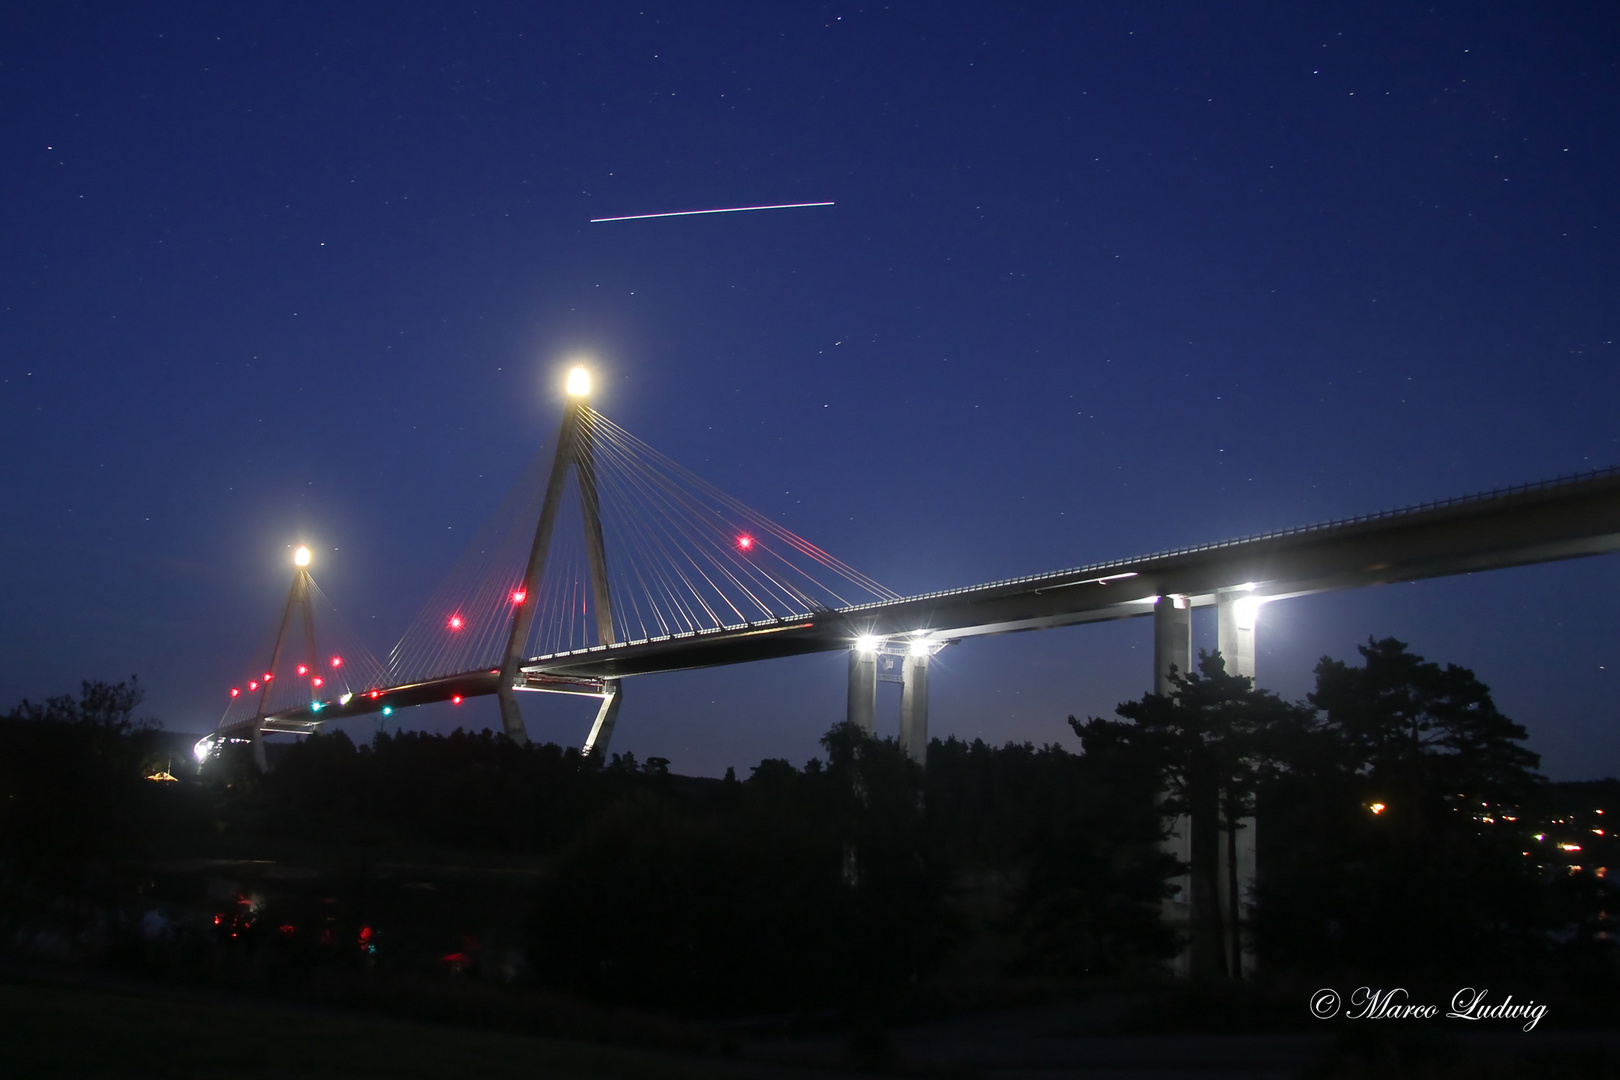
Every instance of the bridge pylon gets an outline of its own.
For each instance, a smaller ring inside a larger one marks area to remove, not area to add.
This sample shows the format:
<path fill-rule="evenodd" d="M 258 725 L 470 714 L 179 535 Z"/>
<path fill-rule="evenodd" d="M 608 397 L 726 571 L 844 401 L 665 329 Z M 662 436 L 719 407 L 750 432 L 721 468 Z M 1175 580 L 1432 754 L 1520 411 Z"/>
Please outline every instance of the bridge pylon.
<path fill-rule="evenodd" d="M 268 672 L 273 673 L 278 670 L 288 625 L 292 620 L 295 610 L 301 612 L 305 634 L 306 660 L 307 667 L 312 670 L 316 667 L 316 655 L 313 610 L 310 602 L 311 580 L 309 569 L 310 555 L 307 547 L 300 546 L 294 554 L 295 572 L 273 648 Z M 268 771 L 268 762 L 263 740 L 263 728 L 271 682 L 268 676 L 260 685 L 259 696 L 251 726 L 251 737 L 254 761 L 260 772 Z"/>
<path fill-rule="evenodd" d="M 558 512 L 571 468 L 577 476 L 598 643 L 607 646 L 616 643 L 594 451 L 593 422 L 596 415 L 587 402 L 590 389 L 589 375 L 581 366 L 568 373 L 568 400 L 560 428 L 544 497 L 521 587 L 523 602 L 516 604 L 501 667 L 497 692 L 504 732 L 522 746 L 530 742 L 514 689 L 521 683 L 525 648 L 539 605 L 540 590 Z M 605 754 L 623 697 L 618 678 L 604 680 L 601 708 L 583 749 Z"/>

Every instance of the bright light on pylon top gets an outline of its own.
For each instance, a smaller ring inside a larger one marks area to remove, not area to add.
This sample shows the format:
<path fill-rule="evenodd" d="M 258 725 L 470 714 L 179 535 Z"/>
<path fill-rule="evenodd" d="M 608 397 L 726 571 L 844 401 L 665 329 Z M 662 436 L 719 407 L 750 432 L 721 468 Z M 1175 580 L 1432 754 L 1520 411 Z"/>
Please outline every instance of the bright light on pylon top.
<path fill-rule="evenodd" d="M 566 383 L 566 391 L 570 396 L 581 397 L 589 395 L 591 391 L 591 381 L 589 373 L 583 365 L 577 365 L 568 372 Z"/>
<path fill-rule="evenodd" d="M 294 559 L 295 565 L 301 568 L 306 567 L 310 564 L 311 558 L 311 554 L 307 546 L 300 545 L 296 550 L 294 554 Z"/>

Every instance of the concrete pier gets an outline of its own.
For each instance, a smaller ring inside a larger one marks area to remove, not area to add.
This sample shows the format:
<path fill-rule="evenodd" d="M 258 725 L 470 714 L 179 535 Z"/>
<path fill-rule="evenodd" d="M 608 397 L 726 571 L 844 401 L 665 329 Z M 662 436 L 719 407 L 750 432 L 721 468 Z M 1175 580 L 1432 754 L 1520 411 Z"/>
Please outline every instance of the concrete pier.
<path fill-rule="evenodd" d="M 1185 676 L 1192 665 L 1192 642 L 1191 603 L 1184 597 L 1161 595 L 1154 604 L 1154 693 L 1168 695 L 1173 689 L 1170 679 L 1171 668 Z"/>
<path fill-rule="evenodd" d="M 1229 879 L 1232 849 L 1235 845 L 1238 888 L 1238 910 L 1236 917 L 1241 930 L 1241 947 L 1235 957 L 1229 932 L 1226 941 L 1228 967 L 1246 978 L 1253 974 L 1256 964 L 1250 913 L 1255 902 L 1257 829 L 1255 817 L 1246 817 L 1239 820 L 1234 844 L 1230 843 L 1226 829 L 1222 829 L 1219 876 L 1223 886 L 1220 893 L 1220 907 L 1223 923 L 1230 926 L 1234 917 Z M 1254 679 L 1256 674 L 1256 634 L 1259 600 L 1245 592 L 1220 593 L 1217 603 L 1217 648 L 1224 659 L 1226 673 Z"/>
<path fill-rule="evenodd" d="M 927 652 L 906 654 L 903 661 L 900 731 L 900 746 L 920 765 L 925 764 L 928 741 L 928 675 L 930 656 Z"/>
<path fill-rule="evenodd" d="M 1172 671 L 1185 675 L 1191 665 L 1192 647 L 1191 605 L 1183 597 L 1160 596 L 1153 606 L 1154 648 L 1153 693 L 1167 696 L 1175 689 L 1170 679 Z M 1190 937 L 1192 880 L 1190 874 L 1180 874 L 1170 880 L 1176 891 L 1162 902 L 1162 916 L 1166 924 L 1185 941 Z M 1174 819 L 1162 844 L 1163 850 L 1184 865 L 1191 862 L 1191 820 L 1184 813 Z M 1171 964 L 1177 978 L 1188 978 L 1191 973 L 1191 954 L 1185 944 Z"/>
<path fill-rule="evenodd" d="M 877 675 L 877 664 L 876 651 L 854 647 L 849 650 L 849 671 L 847 720 L 869 735 L 875 735 L 875 718 Z"/>

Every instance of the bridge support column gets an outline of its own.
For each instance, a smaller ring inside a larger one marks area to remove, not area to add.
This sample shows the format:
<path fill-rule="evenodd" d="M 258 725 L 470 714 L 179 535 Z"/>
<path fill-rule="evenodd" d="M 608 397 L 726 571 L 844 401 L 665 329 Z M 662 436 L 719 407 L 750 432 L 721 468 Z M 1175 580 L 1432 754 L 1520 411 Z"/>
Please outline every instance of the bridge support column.
<path fill-rule="evenodd" d="M 529 741 L 524 720 L 517 700 L 516 693 L 503 677 L 501 686 L 496 690 L 504 732 L 513 742 L 521 746 L 529 745 Z"/>
<path fill-rule="evenodd" d="M 1236 830 L 1222 829 L 1219 874 L 1223 887 L 1220 893 L 1220 907 L 1223 925 L 1236 930 L 1227 934 L 1226 947 L 1228 969 L 1242 977 L 1251 976 L 1256 968 L 1256 956 L 1250 923 L 1256 880 L 1256 822 L 1253 816 L 1240 819 Z M 1256 634 L 1258 602 L 1246 594 L 1221 594 L 1217 603 L 1217 647 L 1223 658 L 1227 673 L 1255 679 L 1256 670 Z"/>
<path fill-rule="evenodd" d="M 1191 604 L 1184 596 L 1160 596 L 1154 606 L 1154 693 L 1168 695 L 1174 689 L 1169 677 L 1172 669 L 1185 676 L 1191 668 L 1192 650 Z"/>
<path fill-rule="evenodd" d="M 1184 597 L 1160 596 L 1154 606 L 1154 652 L 1153 693 L 1167 696 L 1175 689 L 1170 678 L 1172 670 L 1185 676 L 1191 665 L 1192 648 L 1191 605 Z M 1163 901 L 1161 914 L 1165 924 L 1183 940 L 1182 948 L 1171 963 L 1176 978 L 1188 978 L 1191 974 L 1190 934 L 1192 927 L 1192 878 L 1189 872 L 1170 879 L 1176 891 Z M 1191 863 L 1191 818 L 1183 813 L 1174 818 L 1161 848 L 1182 865 Z"/>
<path fill-rule="evenodd" d="M 877 670 L 877 660 L 875 651 L 868 652 L 858 648 L 852 648 L 849 653 L 849 668 L 847 720 L 869 735 L 875 735 L 875 721 Z"/>
<path fill-rule="evenodd" d="M 903 659 L 900 734 L 900 744 L 907 754 L 920 765 L 925 764 L 928 741 L 927 715 L 928 711 L 928 673 L 930 657 L 926 652 L 920 655 L 910 653 Z"/>
<path fill-rule="evenodd" d="M 1221 594 L 1217 604 L 1217 648 L 1225 662 L 1225 669 L 1228 674 L 1245 676 L 1254 679 L 1256 672 L 1256 628 L 1257 602 L 1251 597 L 1244 594 Z"/>
<path fill-rule="evenodd" d="M 594 752 L 603 757 L 607 754 L 622 699 L 622 693 L 619 679 L 605 679 L 603 688 L 604 692 L 600 708 L 589 735 L 581 750 L 587 757 Z"/>

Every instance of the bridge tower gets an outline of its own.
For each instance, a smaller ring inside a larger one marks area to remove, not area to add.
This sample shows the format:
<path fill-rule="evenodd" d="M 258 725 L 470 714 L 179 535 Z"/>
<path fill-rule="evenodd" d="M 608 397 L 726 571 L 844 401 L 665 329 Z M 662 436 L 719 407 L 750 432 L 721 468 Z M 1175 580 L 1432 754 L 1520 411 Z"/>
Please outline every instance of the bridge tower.
<path fill-rule="evenodd" d="M 282 619 L 273 648 L 268 673 L 276 672 L 286 640 L 286 632 L 296 610 L 300 611 L 305 634 L 306 666 L 312 672 L 316 667 L 316 654 L 313 613 L 310 599 L 311 581 L 309 569 L 311 554 L 307 546 L 300 545 L 294 553 L 295 572 Z M 271 678 L 269 673 L 260 685 L 259 696 L 251 726 L 251 738 L 255 764 L 261 772 L 267 771 L 268 765 L 263 736 L 263 725 L 266 714 L 266 705 L 271 686 Z"/>
<path fill-rule="evenodd" d="M 591 387 L 587 370 L 577 366 L 568 373 L 566 388 L 568 397 L 543 502 L 522 584 L 523 602 L 517 603 L 502 662 L 497 693 L 505 734 L 521 745 L 529 741 L 514 687 L 519 682 L 525 647 L 535 616 L 554 525 L 571 467 L 575 472 L 579 486 L 586 547 L 599 645 L 616 643 L 593 446 L 593 412 L 587 402 Z M 603 679 L 602 703 L 583 750 L 606 752 L 621 703 L 620 679 Z"/>

